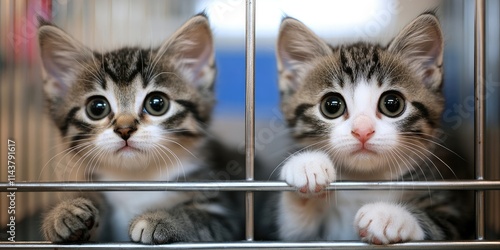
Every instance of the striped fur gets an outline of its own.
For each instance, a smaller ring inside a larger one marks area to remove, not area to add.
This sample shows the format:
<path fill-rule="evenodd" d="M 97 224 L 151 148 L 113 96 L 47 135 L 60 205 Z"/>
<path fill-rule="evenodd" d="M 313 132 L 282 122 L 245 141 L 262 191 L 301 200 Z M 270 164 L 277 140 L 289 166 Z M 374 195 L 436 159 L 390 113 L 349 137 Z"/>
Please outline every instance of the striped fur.
<path fill-rule="evenodd" d="M 159 47 L 149 49 L 126 47 L 107 52 L 92 51 L 52 24 L 43 21 L 39 31 L 39 40 L 46 77 L 44 88 L 51 116 L 61 133 L 65 149 L 61 154 L 68 160 L 67 164 L 56 164 L 64 180 L 108 181 L 183 181 L 212 180 L 219 170 L 215 167 L 222 167 L 230 160 L 225 154 L 222 146 L 209 139 L 206 132 L 215 101 L 214 82 L 216 72 L 212 36 L 207 17 L 201 14 L 190 19 Z M 96 195 L 92 194 L 63 202 L 47 213 L 43 223 L 43 232 L 47 240 L 58 242 L 67 242 L 93 240 L 115 240 L 157 244 L 184 241 L 218 241 L 239 239 L 241 231 L 239 210 L 234 210 L 236 199 L 229 200 L 226 193 L 213 194 L 193 192 L 153 192 L 145 193 L 123 192 L 106 192 Z"/>
<path fill-rule="evenodd" d="M 438 240 L 466 238 L 471 208 L 464 205 L 467 195 L 451 192 L 398 190 L 382 191 L 346 191 L 324 192 L 323 187 L 332 181 L 343 180 L 361 181 L 374 180 L 439 180 L 447 178 L 457 178 L 454 172 L 459 170 L 446 156 L 447 150 L 437 138 L 441 114 L 444 107 L 444 99 L 441 92 L 442 77 L 443 38 L 438 20 L 432 13 L 424 13 L 409 24 L 386 46 L 364 42 L 329 46 L 298 20 L 286 17 L 282 22 L 278 39 L 277 54 L 280 76 L 281 108 L 293 136 L 304 149 L 286 159 L 282 169 L 281 178 L 298 189 L 297 193 L 283 193 L 277 207 L 279 235 L 281 239 L 296 240 L 361 240 L 375 244 L 384 244 L 416 240 Z M 340 108 L 338 102 L 342 103 L 344 110 Z"/>

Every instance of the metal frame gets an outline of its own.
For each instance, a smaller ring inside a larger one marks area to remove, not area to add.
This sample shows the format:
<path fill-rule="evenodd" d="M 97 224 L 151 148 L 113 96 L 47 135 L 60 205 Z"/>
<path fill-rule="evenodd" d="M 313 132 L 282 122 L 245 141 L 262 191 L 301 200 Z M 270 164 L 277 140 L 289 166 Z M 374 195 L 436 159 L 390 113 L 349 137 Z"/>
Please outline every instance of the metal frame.
<path fill-rule="evenodd" d="M 104 191 L 246 191 L 250 192 L 261 191 L 297 191 L 283 181 L 256 181 L 248 180 L 246 181 L 206 182 L 181 182 L 177 183 L 165 182 L 94 182 L 90 183 L 86 182 L 18 182 L 13 185 L 5 183 L 0 183 L 0 192 L 16 191 L 17 192 L 45 192 Z M 500 181 L 474 180 L 463 180 L 459 181 L 408 181 L 354 182 L 350 181 L 332 183 L 324 189 L 333 191 L 338 190 L 427 190 L 431 189 L 448 190 L 500 190 Z"/>
<path fill-rule="evenodd" d="M 383 246 L 371 245 L 359 242 L 346 241 L 310 242 L 264 242 L 244 241 L 242 242 L 212 243 L 178 243 L 167 245 L 149 245 L 130 243 L 102 243 L 100 244 L 92 243 L 72 245 L 66 244 L 53 244 L 46 242 L 28 242 L 8 244 L 4 244 L 0 243 L 0 249 L 24 249 L 28 248 L 41 249 L 402 249 L 413 249 L 417 250 L 426 249 L 451 249 L 455 250 L 464 249 L 498 249 L 500 243 L 497 241 L 466 241 L 444 242 L 414 242 L 395 244 Z"/>
<path fill-rule="evenodd" d="M 474 37 L 475 39 L 474 54 L 475 59 L 474 64 L 474 71 L 475 101 L 475 124 L 474 128 L 475 132 L 475 174 L 477 180 L 483 180 L 484 176 L 485 152 L 484 144 L 485 138 L 485 78 L 485 7 L 485 0 L 475 0 L 475 29 Z M 484 237 L 485 218 L 484 213 L 485 196 L 484 191 L 480 190 L 475 192 L 476 198 L 476 238 L 483 241 Z"/>
<path fill-rule="evenodd" d="M 255 0 L 246 0 L 246 25 L 245 29 L 246 43 L 246 78 L 245 127 L 246 162 L 246 181 L 253 181 L 254 177 L 254 153 L 255 148 L 254 144 L 255 140 L 255 123 L 254 125 L 255 115 L 254 105 L 255 103 L 255 78 L 255 30 Z M 245 232 L 247 241 L 252 241 L 254 237 L 254 196 L 252 191 L 246 191 L 246 227 Z"/>
<path fill-rule="evenodd" d="M 168 245 L 144 245 L 132 243 L 91 243 L 74 245 L 64 244 L 53 244 L 49 242 L 18 242 L 14 243 L 0 242 L 0 249 L 19 249 L 23 248 L 50 249 L 56 248 L 61 249 L 149 249 L 153 248 L 172 249 L 253 249 L 257 248 L 266 249 L 302 249 L 306 248 L 315 249 L 380 249 L 382 246 L 374 246 L 359 242 L 346 241 L 324 242 L 254 242 L 254 206 L 254 191 L 293 191 L 294 189 L 283 182 L 262 182 L 254 181 L 254 92 L 255 38 L 255 10 L 256 0 L 246 0 L 246 113 L 245 117 L 246 161 L 246 181 L 216 182 L 197 182 L 171 183 L 149 182 L 107 182 L 91 183 L 61 182 L 57 183 L 41 182 L 36 183 L 21 182 L 11 185 L 0 183 L 0 192 L 14 191 L 19 192 L 85 191 L 186 191 L 199 190 L 246 191 L 246 241 L 238 242 L 214 243 L 180 243 Z M 469 241 L 425 242 L 413 242 L 389 245 L 383 247 L 391 249 L 500 249 L 500 240 L 492 241 L 484 241 L 485 213 L 484 208 L 485 198 L 484 194 L 485 190 L 500 190 L 500 181 L 488 181 L 484 179 L 485 152 L 484 148 L 485 114 L 485 6 L 485 0 L 476 0 L 475 11 L 475 106 L 475 174 L 476 180 L 418 182 L 337 182 L 330 185 L 328 190 L 381 190 L 410 189 L 419 190 L 438 189 L 461 190 L 475 190 L 476 196 L 476 240 Z"/>

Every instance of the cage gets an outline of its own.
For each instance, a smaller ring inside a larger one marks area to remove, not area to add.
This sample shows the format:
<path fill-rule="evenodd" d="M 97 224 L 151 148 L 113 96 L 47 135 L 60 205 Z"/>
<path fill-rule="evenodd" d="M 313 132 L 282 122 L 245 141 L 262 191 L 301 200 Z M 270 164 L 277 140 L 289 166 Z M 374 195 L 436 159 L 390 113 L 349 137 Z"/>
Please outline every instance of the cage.
<path fill-rule="evenodd" d="M 0 249 L 99 249 L 122 248 L 141 249 L 158 248 L 239 249 L 243 248 L 284 249 L 359 249 L 382 248 L 358 242 L 333 241 L 310 242 L 263 242 L 254 240 L 254 194 L 264 192 L 285 192 L 294 190 L 282 181 L 267 181 L 270 173 L 254 173 L 254 155 L 258 156 L 274 170 L 286 157 L 287 152 L 279 149 L 290 143 L 286 135 L 286 129 L 278 108 L 277 70 L 274 55 L 275 40 L 282 15 L 289 15 L 302 20 L 326 39 L 340 38 L 340 42 L 364 39 L 384 44 L 409 21 L 426 10 L 435 10 L 441 20 L 445 36 L 445 87 L 446 105 L 443 124 L 447 132 L 443 139 L 451 149 L 464 157 L 475 178 L 457 181 L 421 182 L 351 182 L 332 183 L 329 188 L 337 190 L 366 190 L 400 188 L 474 190 L 476 211 L 476 239 L 467 241 L 417 242 L 395 244 L 385 247 L 395 249 L 500 249 L 500 180 L 500 156 L 499 75 L 500 5 L 498 1 L 477 0 L 473 1 L 430 0 L 422 1 L 375 0 L 367 2 L 353 1 L 269 1 L 243 0 L 135 1 L 7 0 L 0 3 L 0 115 L 1 119 L 0 166 L 0 202 Z M 215 183 L 163 183 L 133 182 L 123 183 L 103 182 L 69 182 L 55 178 L 51 166 L 57 132 L 45 114 L 42 90 L 41 67 L 37 42 L 37 15 L 44 15 L 83 43 L 102 50 L 124 45 L 150 45 L 159 43 L 190 17 L 205 10 L 211 21 L 215 36 L 216 58 L 219 70 L 217 85 L 218 102 L 212 127 L 216 135 L 222 137 L 225 142 L 246 154 L 246 180 Z M 40 222 L 31 217 L 52 204 L 60 194 L 69 191 L 91 192 L 98 191 L 132 191 L 188 191 L 193 190 L 244 191 L 246 199 L 246 240 L 235 242 L 197 243 L 183 243 L 153 246 L 122 242 L 77 244 L 51 244 L 31 235 L 38 235 Z M 8 226 L 10 222 L 9 203 L 11 193 L 15 193 L 16 221 L 31 220 L 28 227 L 16 230 L 15 242 L 9 241 Z M 15 173 L 9 162 L 9 152 L 15 152 Z"/>

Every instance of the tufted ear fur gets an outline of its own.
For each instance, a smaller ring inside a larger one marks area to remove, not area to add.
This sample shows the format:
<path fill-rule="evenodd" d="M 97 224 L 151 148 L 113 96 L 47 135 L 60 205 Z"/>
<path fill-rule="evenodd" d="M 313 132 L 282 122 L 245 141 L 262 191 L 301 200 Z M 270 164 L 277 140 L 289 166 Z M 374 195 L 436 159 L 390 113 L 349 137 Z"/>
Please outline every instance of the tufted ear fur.
<path fill-rule="evenodd" d="M 294 92 L 298 87 L 300 83 L 301 73 L 308 69 L 310 61 L 318 57 L 329 55 L 332 51 L 328 44 L 322 40 L 312 31 L 301 22 L 292 18 L 284 18 L 280 27 L 277 45 L 277 59 L 279 74 L 279 85 L 281 93 L 287 93 Z"/>
<path fill-rule="evenodd" d="M 437 91 L 441 89 L 442 81 L 442 74 L 443 52 L 444 46 L 443 37 L 439 22 L 436 16 L 432 14 L 422 14 L 404 28 L 389 45 L 388 51 L 399 54 L 418 72 L 424 84 L 429 88 Z"/>
<path fill-rule="evenodd" d="M 45 21 L 41 21 L 41 25 L 38 31 L 38 36 L 43 66 L 48 78 L 45 83 L 44 90 L 48 98 L 52 100 L 64 97 L 70 87 L 75 81 L 77 75 L 87 62 L 92 59 L 92 51 L 83 45 L 59 28 Z"/>
<path fill-rule="evenodd" d="M 207 17 L 202 13 L 191 18 L 181 27 L 166 41 L 161 46 L 156 55 L 166 58 L 168 60 L 173 60 L 174 64 L 179 70 L 190 84 L 198 88 L 212 89 L 214 83 L 216 72 L 213 40 L 211 31 Z"/>

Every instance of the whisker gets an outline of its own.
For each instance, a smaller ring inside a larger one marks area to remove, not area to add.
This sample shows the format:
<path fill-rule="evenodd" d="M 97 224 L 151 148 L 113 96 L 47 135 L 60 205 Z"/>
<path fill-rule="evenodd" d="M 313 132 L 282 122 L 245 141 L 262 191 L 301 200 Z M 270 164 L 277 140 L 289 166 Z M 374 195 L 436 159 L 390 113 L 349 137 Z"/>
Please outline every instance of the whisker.
<path fill-rule="evenodd" d="M 433 140 L 427 139 L 428 138 L 418 137 L 414 136 L 416 135 L 408 134 L 402 134 L 403 137 L 408 138 L 418 138 L 419 140 L 423 140 L 431 143 L 444 149 L 458 157 L 462 160 L 464 161 L 466 160 L 462 157 L 460 155 L 449 148 L 442 144 Z M 418 135 L 420 135 L 419 133 Z"/>
<path fill-rule="evenodd" d="M 410 142 L 401 142 L 401 145 L 410 151 L 411 151 L 415 152 L 415 148 L 415 147 L 428 153 L 438 160 L 442 163 L 455 175 L 454 171 L 451 168 L 451 167 L 440 158 L 431 151 L 424 147 L 416 145 Z M 422 152 L 418 151 L 416 151 L 420 153 L 429 160 L 425 161 L 424 159 L 424 162 L 429 162 L 434 166 L 434 168 L 438 173 L 442 180 L 444 177 L 441 172 L 432 159 L 430 159 L 428 155 Z M 430 167 L 427 163 L 428 166 Z"/>
<path fill-rule="evenodd" d="M 45 170 L 52 161 L 59 157 L 63 154 L 67 155 L 69 153 L 74 149 L 78 147 L 80 145 L 78 145 L 68 148 L 65 149 L 51 157 L 44 165 L 40 171 L 40 173 L 38 179 L 41 180 L 42 175 Z M 55 150 L 58 147 L 60 147 L 60 145 L 64 145 L 72 143 L 73 142 L 69 142 L 65 143 L 61 143 L 63 144 L 53 146 L 49 151 Z M 84 142 L 87 142 L 83 140 L 81 140 Z M 54 171 L 55 171 L 55 169 L 51 169 Z M 64 155 L 63 157 L 65 157 Z"/>
<path fill-rule="evenodd" d="M 80 169 L 85 162 L 86 158 L 90 156 L 93 156 L 93 153 L 98 150 L 96 147 L 92 147 L 91 149 L 86 152 L 75 162 L 73 167 L 76 167 L 76 174 L 78 177 L 78 173 L 80 172 Z M 85 170 L 84 168 L 83 175 L 84 177 L 85 175 Z M 85 167 L 86 169 L 86 166 Z"/>
<path fill-rule="evenodd" d="M 181 79 L 182 79 L 182 78 L 178 76 L 175 72 L 160 72 L 154 75 L 149 77 L 151 79 L 149 80 L 150 82 L 154 80 L 159 76 L 165 74 L 169 74 L 173 75 L 178 78 Z"/>
<path fill-rule="evenodd" d="M 92 145 L 91 143 L 83 143 L 85 144 L 80 144 L 74 147 L 70 148 L 72 150 L 68 150 L 58 163 L 57 166 L 59 166 L 62 160 L 65 159 L 71 155 L 71 157 L 65 162 L 68 163 L 64 166 L 63 170 L 65 174 L 71 174 L 74 168 L 74 164 L 71 165 L 73 166 L 68 166 L 69 163 L 70 165 L 73 161 L 75 157 L 83 151 L 93 146 Z M 67 176 L 65 179 L 69 179 Z"/>
<path fill-rule="evenodd" d="M 168 155 L 169 154 L 166 154 L 167 156 L 170 160 L 172 164 L 172 165 L 177 164 L 180 168 L 182 171 L 184 179 L 186 179 L 186 176 L 182 162 L 178 156 L 177 158 L 177 156 L 172 150 L 165 146 L 160 144 L 158 144 L 159 147 L 167 152 L 174 158 L 175 162 L 176 163 L 172 162 L 172 161 Z M 177 180 L 178 182 L 178 179 Z"/>
<path fill-rule="evenodd" d="M 154 144 L 152 149 L 148 152 L 148 160 L 151 161 L 150 158 L 153 160 L 154 164 L 158 170 L 159 174 L 159 176 L 163 176 L 162 173 L 163 170 L 161 166 L 160 157 L 162 158 L 165 165 L 168 166 L 165 159 L 163 157 L 159 151 L 158 146 L 155 144 Z M 168 167 L 166 167 L 167 173 L 168 176 Z"/>
<path fill-rule="evenodd" d="M 161 136 L 160 140 L 169 142 L 174 144 L 178 146 L 187 152 L 192 156 L 195 158 L 199 158 L 194 154 L 188 149 L 181 144 L 180 143 L 168 138 L 162 137 Z"/>
<path fill-rule="evenodd" d="M 426 152 L 431 155 L 436 159 L 439 161 L 450 170 L 450 171 L 456 178 L 456 175 L 452 168 L 444 161 L 433 152 L 423 146 L 407 141 L 403 141 L 401 142 L 407 145 L 416 147 Z M 436 167 L 436 169 L 442 178 L 444 178 L 441 172 Z"/>

